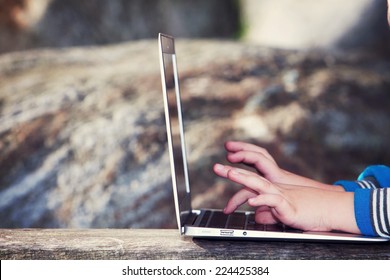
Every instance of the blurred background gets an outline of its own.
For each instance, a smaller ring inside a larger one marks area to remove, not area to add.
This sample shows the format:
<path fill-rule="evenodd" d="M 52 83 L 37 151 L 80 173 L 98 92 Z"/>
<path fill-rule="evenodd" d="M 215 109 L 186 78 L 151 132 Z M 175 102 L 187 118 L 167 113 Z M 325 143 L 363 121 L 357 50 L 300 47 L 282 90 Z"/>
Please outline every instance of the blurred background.
<path fill-rule="evenodd" d="M 353 180 L 368 164 L 390 164 L 388 141 L 390 134 L 389 116 L 390 60 L 390 33 L 386 18 L 386 0 L 236 0 L 162 1 L 140 0 L 0 0 L 0 227 L 87 228 L 172 228 L 176 226 L 174 215 L 158 59 L 157 34 L 162 31 L 177 37 L 177 51 L 189 156 L 190 177 L 194 193 L 194 207 L 223 207 L 228 199 L 239 187 L 213 175 L 211 168 L 215 162 L 226 162 L 222 143 L 232 139 L 251 142 L 267 148 L 283 168 L 328 183 L 341 179 Z"/>
<path fill-rule="evenodd" d="M 388 52 L 389 38 L 386 20 L 386 0 L 358 0 L 352 1 L 322 0 L 315 2 L 308 0 L 255 0 L 199 1 L 195 4 L 187 1 L 164 0 L 160 1 L 146 0 L 117 0 L 111 1 L 93 0 L 89 1 L 67 0 L 0 0 L 0 28 L 1 36 L 0 51 L 4 52 L 41 47 L 57 47 L 103 45 L 132 40 L 155 38 L 157 33 L 162 32 L 173 34 L 177 37 L 194 38 L 220 38 L 238 39 L 269 46 L 287 48 L 307 48 L 317 47 L 350 49 L 351 48 L 363 48 L 375 51 Z"/>

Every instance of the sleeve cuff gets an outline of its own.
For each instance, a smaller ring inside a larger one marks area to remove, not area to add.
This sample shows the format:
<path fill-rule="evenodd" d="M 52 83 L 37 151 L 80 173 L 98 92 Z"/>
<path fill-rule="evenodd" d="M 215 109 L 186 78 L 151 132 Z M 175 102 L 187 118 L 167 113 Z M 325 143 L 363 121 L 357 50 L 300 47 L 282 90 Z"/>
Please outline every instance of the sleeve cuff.
<path fill-rule="evenodd" d="M 354 195 L 354 205 L 355 217 L 358 227 L 362 234 L 372 236 L 376 236 L 372 223 L 371 218 L 371 191 L 368 189 L 360 189 L 360 188 L 355 190 Z"/>
<path fill-rule="evenodd" d="M 354 192 L 356 190 L 361 188 L 356 181 L 353 181 L 342 180 L 335 182 L 334 185 L 338 185 L 343 187 L 345 191 L 350 192 Z"/>

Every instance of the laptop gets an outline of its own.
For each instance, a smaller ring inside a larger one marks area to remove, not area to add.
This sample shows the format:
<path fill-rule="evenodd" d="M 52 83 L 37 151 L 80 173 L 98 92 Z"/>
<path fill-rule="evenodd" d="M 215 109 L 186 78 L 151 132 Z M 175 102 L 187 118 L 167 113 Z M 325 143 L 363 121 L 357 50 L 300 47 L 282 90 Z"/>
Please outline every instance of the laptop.
<path fill-rule="evenodd" d="M 368 242 L 389 241 L 383 238 L 364 236 L 340 232 L 307 232 L 292 228 L 281 224 L 265 225 L 256 223 L 254 217 L 254 212 L 248 211 L 237 211 L 229 215 L 224 214 L 222 209 L 193 209 L 191 203 L 191 192 L 190 181 L 187 163 L 185 136 L 179 82 L 179 78 L 174 38 L 171 36 L 160 33 L 158 37 L 159 54 L 162 86 L 168 145 L 173 191 L 176 217 L 180 235 L 201 238 L 236 239 L 267 240 L 284 240 L 315 241 Z"/>

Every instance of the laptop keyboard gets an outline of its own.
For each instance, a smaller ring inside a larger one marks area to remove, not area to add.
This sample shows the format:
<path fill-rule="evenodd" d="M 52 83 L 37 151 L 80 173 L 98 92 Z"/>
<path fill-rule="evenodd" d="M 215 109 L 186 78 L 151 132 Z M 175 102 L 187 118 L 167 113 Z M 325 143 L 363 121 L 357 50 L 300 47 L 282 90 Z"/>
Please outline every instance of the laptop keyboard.
<path fill-rule="evenodd" d="M 206 210 L 200 222 L 199 223 L 199 227 L 221 228 L 234 229 L 250 230 L 265 231 L 288 232 L 300 233 L 302 230 L 295 229 L 284 225 L 285 224 L 259 224 L 255 222 L 255 214 L 247 214 L 243 212 L 235 212 L 231 214 L 227 215 L 220 211 L 210 210 Z"/>

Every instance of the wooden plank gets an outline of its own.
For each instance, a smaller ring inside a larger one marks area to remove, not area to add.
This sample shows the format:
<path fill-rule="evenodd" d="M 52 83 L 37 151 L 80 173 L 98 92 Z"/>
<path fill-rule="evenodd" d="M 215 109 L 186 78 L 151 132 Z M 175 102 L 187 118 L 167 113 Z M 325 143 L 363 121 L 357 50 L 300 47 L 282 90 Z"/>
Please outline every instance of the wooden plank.
<path fill-rule="evenodd" d="M 93 259 L 217 259 L 390 259 L 390 242 L 370 244 L 347 244 L 319 243 L 252 241 L 212 240 L 181 238 L 176 230 L 124 229 L 0 229 L 0 259 Z"/>

